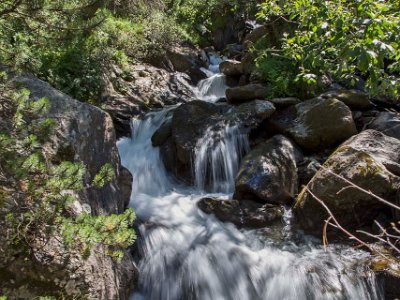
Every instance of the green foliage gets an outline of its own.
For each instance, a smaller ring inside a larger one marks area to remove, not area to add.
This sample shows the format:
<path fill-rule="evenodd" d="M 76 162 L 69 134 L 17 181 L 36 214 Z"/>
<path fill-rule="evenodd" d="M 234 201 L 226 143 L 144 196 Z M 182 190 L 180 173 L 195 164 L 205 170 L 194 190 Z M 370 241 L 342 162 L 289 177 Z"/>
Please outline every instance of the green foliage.
<path fill-rule="evenodd" d="M 235 13 L 238 15 L 243 15 L 245 18 L 253 14 L 258 1 L 254 0 L 245 1 L 241 0 L 210 0 L 206 1 L 202 0 L 165 0 L 169 13 L 174 16 L 178 22 L 182 25 L 185 30 L 191 34 L 193 40 L 197 42 L 207 42 L 203 39 L 210 33 L 218 28 L 223 28 L 225 20 L 228 15 Z"/>
<path fill-rule="evenodd" d="M 174 17 L 169 15 L 162 10 L 162 6 L 154 6 L 152 1 L 128 1 L 126 8 L 117 10 L 125 12 L 117 14 L 109 10 L 110 7 L 118 7 L 117 1 L 95 0 L 70 1 L 66 0 L 55 1 L 49 0 L 32 1 L 28 0 L 8 0 L 0 4 L 0 60 L 12 66 L 18 71 L 29 71 L 52 84 L 56 88 L 61 90 L 79 100 L 96 103 L 104 87 L 105 79 L 114 63 L 125 69 L 129 62 L 135 62 L 159 55 L 168 46 L 189 37 L 177 24 Z"/>
<path fill-rule="evenodd" d="M 118 249 L 130 247 L 136 239 L 135 233 L 130 227 L 136 218 L 133 209 L 128 209 L 123 214 L 107 216 L 97 216 L 93 217 L 87 214 L 82 214 L 74 220 L 68 219 L 64 219 L 63 228 L 62 227 L 64 240 L 67 245 L 79 244 L 84 255 L 88 256 L 93 247 L 99 244 L 103 244 L 110 247 L 108 253 L 116 259 L 123 259 L 123 251 Z"/>
<path fill-rule="evenodd" d="M 88 256 L 93 248 L 99 244 L 105 245 L 109 254 L 116 258 L 120 258 L 123 253 L 122 249 L 130 246 L 136 239 L 135 233 L 131 226 L 135 218 L 134 210 L 127 210 L 124 214 L 107 216 L 94 216 L 83 213 L 78 215 L 73 209 L 75 203 L 79 203 L 78 193 L 88 187 L 84 185 L 84 178 L 86 174 L 86 167 L 80 163 L 64 161 L 56 164 L 47 161 L 43 152 L 42 145 L 47 141 L 42 134 L 43 128 L 53 128 L 54 122 L 50 122 L 45 116 L 51 106 L 47 99 L 42 99 L 35 101 L 29 100 L 29 91 L 23 90 L 14 94 L 13 98 L 4 98 L 15 107 L 14 114 L 8 117 L 13 126 L 7 131 L 0 133 L 0 224 L 8 235 L 8 247 L 19 249 L 29 255 L 31 244 L 40 239 L 49 238 L 53 235 L 62 235 L 68 247 L 78 247 L 84 256 Z M 108 184 L 114 179 L 115 173 L 111 164 L 105 164 L 93 180 L 93 187 L 100 188 Z"/>
<path fill-rule="evenodd" d="M 399 0 L 377 1 L 369 0 L 349 1 L 297 0 L 290 2 L 278 0 L 266 0 L 261 6 L 258 17 L 268 22 L 280 17 L 294 28 L 293 33 L 286 33 L 282 38 L 280 51 L 280 55 L 292 61 L 293 65 L 294 83 L 299 82 L 306 84 L 315 85 L 322 76 L 327 75 L 348 86 L 352 87 L 361 79 L 365 80 L 367 90 L 374 96 L 395 100 L 399 98 L 400 78 L 400 50 L 398 42 L 400 37 L 400 4 Z M 266 64 L 262 56 L 259 60 L 259 65 Z M 265 70 L 265 66 L 260 69 Z"/>

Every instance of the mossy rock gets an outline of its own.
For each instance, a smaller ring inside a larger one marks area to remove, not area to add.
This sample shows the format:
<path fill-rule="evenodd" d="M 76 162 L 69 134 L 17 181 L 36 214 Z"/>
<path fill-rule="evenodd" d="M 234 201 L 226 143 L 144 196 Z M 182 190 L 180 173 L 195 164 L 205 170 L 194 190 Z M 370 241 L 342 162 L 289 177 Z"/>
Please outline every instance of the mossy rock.
<path fill-rule="evenodd" d="M 324 202 L 342 226 L 348 229 L 356 229 L 362 226 L 371 224 L 381 212 L 391 215 L 390 208 L 368 192 L 372 192 L 375 195 L 394 203 L 396 202 L 396 193 L 400 186 L 400 170 L 395 168 L 400 165 L 400 141 L 373 130 L 367 130 L 351 138 L 339 147 L 328 159 L 307 186 L 314 195 Z M 297 198 L 294 210 L 298 223 L 302 229 L 320 235 L 325 221 L 329 215 L 323 206 L 304 188 Z M 366 191 L 352 187 L 345 179 Z"/>

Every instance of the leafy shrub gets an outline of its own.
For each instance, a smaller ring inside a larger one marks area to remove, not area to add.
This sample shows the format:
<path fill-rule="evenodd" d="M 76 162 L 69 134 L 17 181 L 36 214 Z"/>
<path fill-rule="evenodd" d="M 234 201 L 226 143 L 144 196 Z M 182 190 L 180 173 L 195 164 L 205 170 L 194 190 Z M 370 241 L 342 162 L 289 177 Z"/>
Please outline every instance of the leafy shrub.
<path fill-rule="evenodd" d="M 306 83 L 315 84 L 321 76 L 327 75 L 344 84 L 351 87 L 355 86 L 358 81 L 365 80 L 366 89 L 374 96 L 395 100 L 399 98 L 400 78 L 400 50 L 398 42 L 400 37 L 400 12 L 398 0 L 378 1 L 367 0 L 351 1 L 296 0 L 292 2 L 277 0 L 267 0 L 262 3 L 258 17 L 267 21 L 271 21 L 280 18 L 284 20 L 294 28 L 293 33 L 288 33 L 282 36 L 280 55 L 291 60 L 294 66 L 295 81 L 302 81 Z"/>

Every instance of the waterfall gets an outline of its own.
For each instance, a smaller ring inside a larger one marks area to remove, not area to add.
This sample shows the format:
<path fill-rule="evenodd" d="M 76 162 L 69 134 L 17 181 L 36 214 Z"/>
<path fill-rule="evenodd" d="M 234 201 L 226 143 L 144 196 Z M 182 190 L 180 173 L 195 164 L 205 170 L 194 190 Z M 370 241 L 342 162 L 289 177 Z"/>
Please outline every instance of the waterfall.
<path fill-rule="evenodd" d="M 203 137 L 198 141 L 195 153 L 194 167 L 195 175 L 195 186 L 200 190 L 205 190 L 207 186 L 207 181 L 210 181 L 211 192 L 233 193 L 234 189 L 234 180 L 239 168 L 239 163 L 241 159 L 249 150 L 249 146 L 246 134 L 240 132 L 238 126 L 222 126 L 223 128 L 217 131 L 208 129 Z"/>
<path fill-rule="evenodd" d="M 311 238 L 293 233 L 289 234 L 290 228 L 290 212 L 285 213 L 286 226 L 280 224 L 256 230 L 238 229 L 233 224 L 220 222 L 212 215 L 207 215 L 198 209 L 197 202 L 204 197 L 217 197 L 228 200 L 231 196 L 240 158 L 247 152 L 249 148 L 246 135 L 234 126 L 214 126 L 220 129 L 209 129 L 198 142 L 194 156 L 195 188 L 179 184 L 170 177 L 163 165 L 158 148 L 152 146 L 150 138 L 169 115 L 171 108 L 149 113 L 141 120 L 132 121 L 132 137 L 119 140 L 118 145 L 122 163 L 133 175 L 133 187 L 130 205 L 134 207 L 139 221 L 139 239 L 136 246 L 139 251 L 138 267 L 140 274 L 137 288 L 131 298 L 135 300 L 214 300 L 218 299 L 259 300 L 292 299 L 296 300 L 321 299 L 382 299 L 373 273 L 366 267 L 364 261 L 368 256 L 366 252 L 333 245 L 326 250 Z M 211 193 L 206 192 L 208 185 Z"/>
<path fill-rule="evenodd" d="M 208 69 L 205 69 L 205 73 L 207 74 L 207 78 L 199 82 L 199 83 L 195 90 L 195 93 L 198 99 L 211 102 L 215 102 L 219 99 L 224 98 L 226 90 L 228 87 L 226 81 L 226 76 L 220 73 L 219 72 L 219 65 L 223 60 L 219 57 L 214 54 L 210 54 L 209 57 L 210 64 Z"/>

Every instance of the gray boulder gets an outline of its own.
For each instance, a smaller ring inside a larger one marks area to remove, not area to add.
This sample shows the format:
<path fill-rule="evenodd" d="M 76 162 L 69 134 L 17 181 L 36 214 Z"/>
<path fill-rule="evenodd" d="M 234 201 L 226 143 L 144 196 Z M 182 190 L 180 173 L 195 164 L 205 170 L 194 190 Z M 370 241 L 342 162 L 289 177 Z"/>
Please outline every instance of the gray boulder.
<path fill-rule="evenodd" d="M 298 186 L 297 163 L 302 159 L 302 155 L 299 149 L 288 139 L 281 135 L 277 135 L 266 142 L 259 145 L 243 158 L 237 178 L 236 176 L 234 199 L 243 200 L 255 200 L 263 203 L 282 204 L 289 204 L 294 198 L 297 192 Z"/>
<path fill-rule="evenodd" d="M 85 211 L 89 211 L 94 215 L 105 215 L 123 213 L 129 200 L 131 189 L 131 174 L 125 169 L 121 168 L 120 160 L 116 146 L 116 139 L 112 120 L 108 114 L 96 107 L 75 100 L 52 87 L 48 84 L 32 76 L 21 76 L 14 79 L 17 85 L 29 89 L 33 100 L 45 97 L 49 99 L 51 106 L 48 116 L 56 120 L 55 134 L 51 136 L 50 140 L 43 148 L 49 163 L 57 163 L 63 161 L 82 162 L 86 167 L 86 173 L 84 177 L 84 185 L 88 186 L 104 164 L 109 163 L 113 166 L 116 176 L 111 182 L 102 188 L 88 187 L 77 195 L 78 199 L 70 213 L 77 215 Z M 118 262 L 106 255 L 97 255 L 106 252 L 106 248 L 102 245 L 98 246 L 87 259 L 82 258 L 79 249 L 66 247 L 61 236 L 50 236 L 43 231 L 43 238 L 32 242 L 30 246 L 32 259 L 24 260 L 24 255 L 3 257 L 4 253 L 0 255 L 0 269 L 8 274 L 11 282 L 3 282 L 19 288 L 10 290 L 16 298 L 33 298 L 39 286 L 41 293 L 60 291 L 67 297 L 73 298 L 106 299 L 128 299 L 130 290 L 137 277 L 137 270 L 134 265 L 133 259 L 129 251 L 125 251 L 125 255 L 122 261 Z M 37 235 L 41 234 L 39 227 Z"/>
<path fill-rule="evenodd" d="M 231 88 L 226 89 L 226 97 L 228 101 L 233 104 L 238 104 L 249 101 L 257 99 L 264 99 L 268 97 L 271 93 L 271 89 L 267 86 L 262 84 L 250 84 Z"/>
<path fill-rule="evenodd" d="M 361 109 L 359 110 L 367 109 L 371 108 L 373 106 L 369 99 L 368 95 L 366 93 L 356 90 L 333 90 L 335 91 L 330 91 L 321 95 L 321 97 L 328 99 L 332 98 L 340 100 L 352 109 Z"/>
<path fill-rule="evenodd" d="M 241 63 L 241 62 L 233 60 L 227 60 L 223 62 L 222 62 L 219 67 L 220 67 L 220 71 L 224 74 L 228 76 L 239 76 L 243 74 L 243 67 Z"/>
<path fill-rule="evenodd" d="M 371 222 L 382 212 L 390 212 L 390 208 L 369 194 L 369 191 L 378 196 L 394 204 L 396 200 L 396 194 L 400 186 L 400 141 L 373 130 L 367 130 L 351 138 L 344 143 L 332 154 L 313 178 L 308 185 L 312 193 L 323 201 L 342 225 L 348 229 L 356 229 Z M 295 215 L 300 228 L 312 233 L 321 234 L 324 221 L 328 217 L 328 213 L 318 201 L 313 198 L 309 192 L 304 189 L 299 195 L 294 208 Z M 364 192 L 352 187 L 348 182 L 334 175 L 335 173 L 368 192 Z"/>
<path fill-rule="evenodd" d="M 180 106 L 174 111 L 171 124 L 171 129 L 161 127 L 155 134 L 152 139 L 155 144 L 160 146 L 161 154 L 168 170 L 172 171 L 175 174 L 182 174 L 181 178 L 190 179 L 190 169 L 196 148 L 200 139 L 203 138 L 207 131 L 217 132 L 229 126 L 238 126 L 241 131 L 248 132 L 249 130 L 258 126 L 275 112 L 275 107 L 270 102 L 257 100 L 234 107 L 224 104 L 215 104 L 196 100 Z"/>
<path fill-rule="evenodd" d="M 381 132 L 388 136 L 394 137 L 395 138 L 400 139 L 400 116 L 398 113 L 392 112 L 379 112 L 376 118 L 369 124 L 367 126 L 368 129 L 373 129 Z"/>
<path fill-rule="evenodd" d="M 322 150 L 342 142 L 353 135 L 357 134 L 357 130 L 353 119 L 351 110 L 341 101 L 331 98 L 327 99 L 321 98 L 317 98 L 300 103 L 273 115 L 268 122 L 266 130 L 286 134 L 293 138 L 297 144 L 307 151 L 315 151 Z"/>

